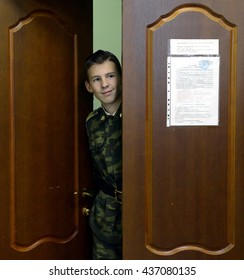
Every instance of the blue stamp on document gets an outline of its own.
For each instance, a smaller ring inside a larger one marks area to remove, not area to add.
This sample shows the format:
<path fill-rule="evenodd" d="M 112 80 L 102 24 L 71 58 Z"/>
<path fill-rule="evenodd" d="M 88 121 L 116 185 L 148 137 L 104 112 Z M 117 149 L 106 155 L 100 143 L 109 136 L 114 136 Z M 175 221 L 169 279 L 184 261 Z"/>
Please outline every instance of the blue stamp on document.
<path fill-rule="evenodd" d="M 209 68 L 210 64 L 211 64 L 209 60 L 206 59 L 204 60 L 199 61 L 199 67 L 204 70 L 207 70 Z"/>

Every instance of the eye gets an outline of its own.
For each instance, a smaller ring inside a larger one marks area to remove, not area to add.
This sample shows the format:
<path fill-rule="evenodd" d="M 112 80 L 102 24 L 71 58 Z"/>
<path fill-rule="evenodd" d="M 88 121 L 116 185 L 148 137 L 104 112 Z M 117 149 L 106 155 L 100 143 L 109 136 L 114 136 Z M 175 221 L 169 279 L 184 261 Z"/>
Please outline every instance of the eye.
<path fill-rule="evenodd" d="M 112 73 L 108 75 L 108 78 L 111 79 L 115 77 L 115 75 L 116 74 Z"/>
<path fill-rule="evenodd" d="M 101 81 L 100 80 L 100 78 L 98 77 L 96 77 L 92 79 L 93 84 L 95 82 Z"/>

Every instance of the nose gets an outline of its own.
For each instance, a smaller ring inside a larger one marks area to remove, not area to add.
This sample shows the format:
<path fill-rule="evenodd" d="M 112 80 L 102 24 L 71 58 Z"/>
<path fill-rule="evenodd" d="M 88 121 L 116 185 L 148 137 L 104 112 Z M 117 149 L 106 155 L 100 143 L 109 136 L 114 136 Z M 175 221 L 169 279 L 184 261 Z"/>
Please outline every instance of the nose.
<path fill-rule="evenodd" d="M 101 84 L 104 89 L 105 88 L 108 86 L 108 82 L 106 77 L 104 77 L 103 79 L 102 77 Z"/>

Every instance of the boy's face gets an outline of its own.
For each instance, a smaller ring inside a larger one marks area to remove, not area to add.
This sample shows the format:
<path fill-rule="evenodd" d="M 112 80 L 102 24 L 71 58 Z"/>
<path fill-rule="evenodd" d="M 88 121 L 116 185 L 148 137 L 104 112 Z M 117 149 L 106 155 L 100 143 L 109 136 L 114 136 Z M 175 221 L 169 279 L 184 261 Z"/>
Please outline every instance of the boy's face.
<path fill-rule="evenodd" d="M 114 62 L 110 61 L 106 61 L 101 64 L 95 64 L 90 67 L 88 71 L 88 78 L 89 80 L 84 83 L 88 91 L 94 94 L 96 98 L 100 101 L 105 108 L 109 113 L 109 109 L 115 108 L 117 109 L 121 101 L 122 83 L 121 78 L 117 70 Z"/>

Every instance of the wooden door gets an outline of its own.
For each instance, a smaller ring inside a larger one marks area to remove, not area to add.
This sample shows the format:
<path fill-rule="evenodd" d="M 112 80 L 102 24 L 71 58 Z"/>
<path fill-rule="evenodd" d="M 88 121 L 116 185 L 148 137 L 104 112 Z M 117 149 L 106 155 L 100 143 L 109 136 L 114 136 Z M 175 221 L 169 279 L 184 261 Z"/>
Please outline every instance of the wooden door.
<path fill-rule="evenodd" d="M 87 202 L 81 198 L 81 190 L 90 187 L 90 179 L 89 162 L 84 125 L 86 116 L 92 109 L 92 100 L 85 90 L 83 84 L 83 73 L 82 68 L 85 57 L 92 51 L 92 5 L 90 0 L 81 1 L 77 0 L 1 0 L 0 5 L 0 68 L 0 166 L 0 259 L 90 259 L 89 236 L 86 218 L 82 215 L 82 208 Z"/>
<path fill-rule="evenodd" d="M 124 197 L 123 201 L 124 237 L 124 259 L 244 259 L 244 148 L 243 144 L 244 134 L 244 97 L 243 93 L 244 59 L 243 47 L 244 41 L 244 21 L 242 13 L 244 6 L 243 0 L 229 1 L 199 1 L 173 0 L 123 0 L 123 171 Z M 217 39 L 219 43 L 219 125 L 167 126 L 167 69 L 168 45 L 170 39 Z"/>

